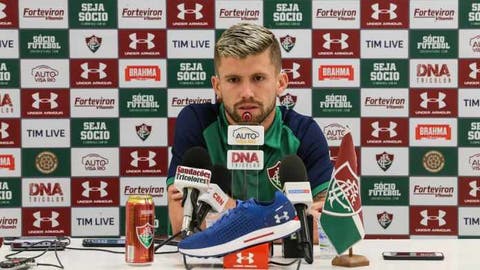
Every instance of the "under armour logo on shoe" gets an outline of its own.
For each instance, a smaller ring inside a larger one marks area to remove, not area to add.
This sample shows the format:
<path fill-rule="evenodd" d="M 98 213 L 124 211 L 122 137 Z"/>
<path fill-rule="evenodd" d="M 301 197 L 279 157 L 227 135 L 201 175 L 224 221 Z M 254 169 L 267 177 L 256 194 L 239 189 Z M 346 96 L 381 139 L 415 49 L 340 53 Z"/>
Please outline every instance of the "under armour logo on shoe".
<path fill-rule="evenodd" d="M 145 39 L 137 38 L 137 33 L 133 33 L 129 35 L 129 37 L 131 41 L 129 45 L 130 48 L 136 50 L 138 44 L 145 44 L 147 45 L 147 49 L 149 50 L 155 47 L 155 45 L 153 41 L 155 37 L 155 35 L 151 33 L 147 33 L 147 37 Z"/>
<path fill-rule="evenodd" d="M 290 218 L 287 211 L 283 211 L 283 215 L 281 216 L 280 217 L 277 213 L 274 217 L 275 218 L 275 222 L 278 224 L 281 223 L 282 220 L 285 220 L 286 221 L 290 219 Z"/>

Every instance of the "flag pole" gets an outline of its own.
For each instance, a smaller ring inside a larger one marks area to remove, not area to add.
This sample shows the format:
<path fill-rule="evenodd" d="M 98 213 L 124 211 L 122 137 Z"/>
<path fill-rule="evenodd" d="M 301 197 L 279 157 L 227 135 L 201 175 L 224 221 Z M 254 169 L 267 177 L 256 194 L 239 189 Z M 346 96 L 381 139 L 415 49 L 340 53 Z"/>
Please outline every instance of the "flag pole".
<path fill-rule="evenodd" d="M 348 254 L 340 255 L 333 258 L 331 264 L 336 266 L 351 267 L 368 266 L 369 262 L 368 258 L 362 255 L 357 255 L 353 254 L 353 248 L 351 247 L 350 246 Z"/>
<path fill-rule="evenodd" d="M 326 202 L 323 206 L 322 213 L 320 220 L 322 227 L 335 248 L 337 252 L 344 253 L 349 246 L 349 250 L 347 254 L 339 255 L 332 259 L 331 264 L 337 266 L 352 267 L 365 266 L 369 266 L 369 261 L 364 255 L 354 255 L 352 246 L 357 242 L 363 239 L 364 235 L 361 200 L 359 189 L 358 162 L 353 141 L 352 134 L 347 132 L 342 139 L 335 164 L 334 172 L 328 188 Z"/>

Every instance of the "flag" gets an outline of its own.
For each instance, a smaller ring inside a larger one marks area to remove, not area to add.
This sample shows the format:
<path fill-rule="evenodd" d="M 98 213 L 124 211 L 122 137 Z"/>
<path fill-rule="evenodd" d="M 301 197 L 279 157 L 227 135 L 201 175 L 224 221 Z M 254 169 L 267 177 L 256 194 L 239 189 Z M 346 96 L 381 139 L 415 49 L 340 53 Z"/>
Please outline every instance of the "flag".
<path fill-rule="evenodd" d="M 343 138 L 338 153 L 334 171 L 328 189 L 320 220 L 322 226 L 330 241 L 336 250 L 337 254 L 341 254 L 363 238 L 365 234 L 363 224 L 361 201 L 359 186 L 359 179 L 357 175 L 357 160 L 352 137 L 349 131 Z"/>

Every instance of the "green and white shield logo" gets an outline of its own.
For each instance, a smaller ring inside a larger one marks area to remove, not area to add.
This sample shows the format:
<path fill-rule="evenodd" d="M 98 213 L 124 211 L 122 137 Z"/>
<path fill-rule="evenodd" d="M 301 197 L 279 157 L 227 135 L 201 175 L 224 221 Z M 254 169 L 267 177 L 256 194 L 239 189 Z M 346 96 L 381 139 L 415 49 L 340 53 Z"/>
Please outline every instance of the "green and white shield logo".
<path fill-rule="evenodd" d="M 272 167 L 267 168 L 267 175 L 272 185 L 279 190 L 282 190 L 282 184 L 279 179 L 279 172 L 281 161 L 277 161 Z"/>
<path fill-rule="evenodd" d="M 139 241 L 144 247 L 148 249 L 152 244 L 153 243 L 154 235 L 154 226 L 148 223 L 144 224 L 146 225 L 136 227 L 136 234 Z"/>

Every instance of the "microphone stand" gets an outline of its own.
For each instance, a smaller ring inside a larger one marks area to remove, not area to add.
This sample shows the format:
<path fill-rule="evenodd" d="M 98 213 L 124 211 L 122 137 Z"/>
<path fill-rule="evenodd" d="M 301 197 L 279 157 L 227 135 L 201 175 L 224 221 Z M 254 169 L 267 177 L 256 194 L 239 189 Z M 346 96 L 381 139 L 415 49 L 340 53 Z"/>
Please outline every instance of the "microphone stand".
<path fill-rule="evenodd" d="M 310 236 L 311 236 L 307 215 L 302 215 L 301 225 L 302 224 L 304 224 L 303 228 L 298 232 L 297 233 L 297 238 L 299 242 L 299 246 L 303 251 L 304 258 L 305 260 L 308 264 L 312 264 L 313 262 L 313 250 L 312 246 L 313 246 L 312 240 Z M 304 233 L 301 232 L 301 230 L 304 230 Z"/>
<path fill-rule="evenodd" d="M 182 206 L 185 204 L 186 200 L 190 199 L 190 202 L 192 206 L 192 209 L 191 218 L 185 222 L 188 224 L 183 224 L 182 227 L 185 226 L 185 228 L 182 232 L 182 237 L 183 239 L 193 234 L 195 227 L 197 217 L 196 216 L 197 206 L 197 202 L 199 194 L 199 191 L 195 189 L 192 189 L 191 192 L 184 192 L 184 197 L 182 201 Z M 190 195 L 188 199 L 188 194 L 190 194 Z"/>

